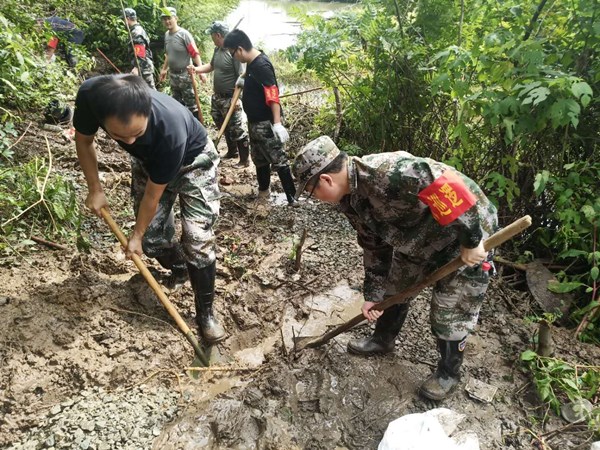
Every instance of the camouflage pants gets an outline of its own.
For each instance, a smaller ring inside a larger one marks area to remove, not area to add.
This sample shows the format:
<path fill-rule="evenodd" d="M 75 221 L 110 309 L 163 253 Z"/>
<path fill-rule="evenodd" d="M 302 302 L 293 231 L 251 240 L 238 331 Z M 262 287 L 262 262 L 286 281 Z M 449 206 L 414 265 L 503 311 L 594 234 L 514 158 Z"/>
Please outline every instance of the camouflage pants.
<path fill-rule="evenodd" d="M 190 165 L 182 167 L 176 178 L 169 183 L 160 199 L 156 214 L 145 232 L 143 240 L 143 250 L 147 256 L 158 257 L 174 247 L 181 245 L 186 262 L 200 268 L 206 267 L 216 260 L 215 239 L 212 228 L 219 215 L 219 190 L 217 182 L 217 169 L 219 157 L 213 143 L 209 140 L 204 150 Z M 136 216 L 143 197 L 147 179 L 147 174 L 139 160 L 132 158 L 132 192 Z M 173 207 L 177 196 L 180 204 L 182 227 L 181 243 L 174 242 L 175 230 Z"/>
<path fill-rule="evenodd" d="M 237 142 L 247 137 L 247 134 L 243 128 L 243 124 L 241 106 L 241 102 L 238 100 L 235 108 L 232 114 L 225 130 L 225 134 L 228 142 Z M 232 98 L 221 97 L 213 95 L 211 99 L 211 115 L 217 128 L 220 129 L 229 110 L 231 104 Z"/>
<path fill-rule="evenodd" d="M 142 77 L 146 82 L 150 88 L 155 89 L 156 89 L 154 78 L 154 66 L 151 64 L 147 66 L 141 66 L 141 71 L 142 69 L 141 75 Z"/>
<path fill-rule="evenodd" d="M 181 73 L 170 71 L 170 78 L 171 96 L 195 114 L 198 110 L 196 102 L 191 78 L 187 71 L 185 70 Z"/>
<path fill-rule="evenodd" d="M 288 166 L 288 158 L 283 145 L 275 135 L 272 130 L 270 121 L 260 121 L 262 122 L 248 123 L 248 128 L 250 140 L 251 156 L 253 163 L 257 168 L 271 164 L 276 171 L 280 168 Z"/>
<path fill-rule="evenodd" d="M 482 270 L 480 266 L 473 268 L 465 267 L 460 270 L 449 275 L 436 283 L 433 289 L 431 302 L 430 323 L 433 334 L 438 338 L 449 341 L 461 341 L 471 333 L 476 325 L 489 282 L 489 272 Z M 387 280 L 385 298 L 392 296 L 422 280 L 425 276 L 451 259 L 447 259 L 433 267 L 428 262 L 405 255 L 395 251 Z M 408 303 L 413 299 L 407 299 Z"/>

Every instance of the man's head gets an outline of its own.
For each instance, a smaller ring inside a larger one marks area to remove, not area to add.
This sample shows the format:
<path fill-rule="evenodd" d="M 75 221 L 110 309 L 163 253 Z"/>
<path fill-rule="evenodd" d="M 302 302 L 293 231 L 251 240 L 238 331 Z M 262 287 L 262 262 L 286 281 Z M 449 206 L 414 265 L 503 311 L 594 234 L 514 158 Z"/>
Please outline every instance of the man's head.
<path fill-rule="evenodd" d="M 161 14 L 161 19 L 165 28 L 170 31 L 176 31 L 178 18 L 176 9 L 173 7 L 166 7 L 161 9 L 162 13 Z"/>
<path fill-rule="evenodd" d="M 152 106 L 151 92 L 143 78 L 135 75 L 126 75 L 120 76 L 108 75 L 99 77 L 90 93 L 90 99 L 95 108 L 97 118 L 107 132 L 114 139 L 129 144 L 133 144 L 137 138 L 145 133 Z"/>
<path fill-rule="evenodd" d="M 134 23 L 137 21 L 137 14 L 135 10 L 131 8 L 126 8 L 124 9 L 124 13 L 125 19 L 129 24 Z"/>
<path fill-rule="evenodd" d="M 252 43 L 246 33 L 238 29 L 235 29 L 228 33 L 225 38 L 223 46 L 229 51 L 231 55 L 239 61 L 244 63 L 249 62 L 249 54 L 253 49 Z"/>
<path fill-rule="evenodd" d="M 229 29 L 228 25 L 223 22 L 219 21 L 214 21 L 211 25 L 206 31 L 206 33 L 211 35 L 212 40 L 215 46 L 222 48 L 224 43 L 225 36 L 229 33 Z"/>
<path fill-rule="evenodd" d="M 349 186 L 346 168 L 347 155 L 339 150 L 333 141 L 327 136 L 322 136 L 305 145 L 297 155 L 291 169 L 297 184 L 297 191 L 296 198 L 300 197 L 304 191 L 309 192 L 309 197 L 313 196 L 317 199 L 331 203 L 339 203 L 342 197 L 349 192 Z"/>

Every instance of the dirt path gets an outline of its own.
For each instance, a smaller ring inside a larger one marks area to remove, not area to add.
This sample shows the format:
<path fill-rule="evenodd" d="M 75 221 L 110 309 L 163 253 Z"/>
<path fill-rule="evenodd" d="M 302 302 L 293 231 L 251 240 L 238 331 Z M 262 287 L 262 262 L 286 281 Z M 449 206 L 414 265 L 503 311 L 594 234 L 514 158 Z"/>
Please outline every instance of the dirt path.
<path fill-rule="evenodd" d="M 531 448 L 531 432 L 539 435 L 561 429 L 566 423 L 552 416 L 544 429 L 532 424 L 532 418 L 545 416 L 517 359 L 530 344 L 534 328 L 520 319 L 529 313 L 529 295 L 512 291 L 496 279 L 482 311 L 480 326 L 467 347 L 464 381 L 471 377 L 499 388 L 492 404 L 470 399 L 462 386 L 451 398 L 438 405 L 422 400 L 416 393 L 418 385 L 431 372 L 437 358 L 429 327 L 427 293 L 415 300 L 394 355 L 367 359 L 349 355 L 344 348 L 349 339 L 372 332 L 366 324 L 318 349 L 294 354 L 292 336 L 319 334 L 329 325 L 340 323 L 360 311 L 361 254 L 346 220 L 328 206 L 309 202 L 296 209 L 283 206 L 283 195 L 275 176 L 270 208 L 257 208 L 252 197 L 255 184 L 253 168 L 237 171 L 230 160 L 222 163 L 222 172 L 235 182 L 223 187 L 222 215 L 218 225 L 218 253 L 217 310 L 230 336 L 212 352 L 214 368 L 191 378 L 184 372 L 194 354 L 130 261 L 126 261 L 106 225 L 89 216 L 84 226 L 93 243 L 90 254 L 37 247 L 25 255 L 5 257 L 0 268 L 0 401 L 0 447 L 17 449 L 60 448 L 102 449 L 293 448 L 376 448 L 388 423 L 401 415 L 443 406 L 467 415 L 460 428 L 475 431 L 483 449 Z M 128 195 L 128 158 L 107 140 L 100 140 L 100 168 L 115 218 L 126 231 L 133 225 Z M 59 170 L 84 186 L 71 143 L 59 135 L 51 136 Z M 569 332 L 558 330 L 557 353 L 567 357 L 577 347 L 579 359 L 591 363 L 600 359 L 597 350 L 572 341 Z M 566 432 L 547 435 L 552 449 L 575 448 L 590 436 L 573 426 Z M 169 295 L 186 321 L 193 325 L 192 292 L 188 284 Z M 309 232 L 301 272 L 293 272 L 292 246 L 306 228 Z M 41 131 L 25 139 L 19 149 L 23 158 L 38 151 Z M 159 273 L 161 269 L 150 259 L 146 261 Z"/>

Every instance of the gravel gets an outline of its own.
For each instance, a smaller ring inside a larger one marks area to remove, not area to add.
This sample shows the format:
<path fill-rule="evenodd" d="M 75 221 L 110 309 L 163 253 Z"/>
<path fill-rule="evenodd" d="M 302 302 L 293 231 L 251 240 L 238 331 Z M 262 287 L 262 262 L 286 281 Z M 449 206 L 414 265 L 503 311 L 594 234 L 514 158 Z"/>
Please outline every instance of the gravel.
<path fill-rule="evenodd" d="M 9 449 L 20 450 L 54 449 L 109 450 L 114 449 L 133 450 L 150 448 L 154 439 L 159 435 L 163 426 L 177 415 L 179 394 L 162 387 L 140 385 L 130 390 L 118 392 L 108 392 L 102 388 L 97 387 L 81 391 L 79 395 L 52 407 L 44 418 L 40 420 L 39 425 L 27 431 L 20 442 L 12 445 Z"/>

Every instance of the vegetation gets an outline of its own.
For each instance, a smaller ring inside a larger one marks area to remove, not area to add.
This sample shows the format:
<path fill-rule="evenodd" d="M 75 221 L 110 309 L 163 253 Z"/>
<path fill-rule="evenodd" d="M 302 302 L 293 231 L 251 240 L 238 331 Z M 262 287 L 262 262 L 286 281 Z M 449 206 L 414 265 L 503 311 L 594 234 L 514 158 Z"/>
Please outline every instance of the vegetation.
<path fill-rule="evenodd" d="M 339 144 L 358 154 L 401 149 L 448 162 L 478 181 L 498 206 L 503 224 L 526 213 L 534 218 L 534 231 L 520 251 L 533 250 L 536 257 L 556 259 L 565 266 L 555 290 L 575 290 L 581 297 L 579 316 L 587 315 L 586 326 L 580 331 L 584 339 L 598 341 L 598 223 L 600 215 L 600 186 L 597 155 L 599 107 L 594 94 L 599 88 L 600 70 L 596 55 L 600 49 L 600 29 L 596 26 L 600 8 L 597 2 L 537 2 L 526 0 L 516 5 L 482 0 L 468 3 L 442 0 L 365 0 L 358 6 L 329 20 L 313 15 L 304 17 L 307 28 L 289 54 L 303 70 L 312 70 L 327 87 L 339 89 L 344 111 Z M 318 124 L 323 131 L 333 135 L 335 109 L 333 95 Z"/>

